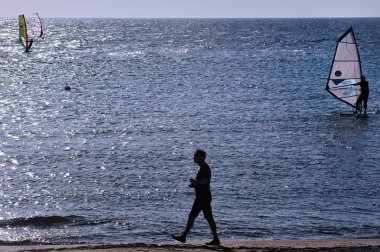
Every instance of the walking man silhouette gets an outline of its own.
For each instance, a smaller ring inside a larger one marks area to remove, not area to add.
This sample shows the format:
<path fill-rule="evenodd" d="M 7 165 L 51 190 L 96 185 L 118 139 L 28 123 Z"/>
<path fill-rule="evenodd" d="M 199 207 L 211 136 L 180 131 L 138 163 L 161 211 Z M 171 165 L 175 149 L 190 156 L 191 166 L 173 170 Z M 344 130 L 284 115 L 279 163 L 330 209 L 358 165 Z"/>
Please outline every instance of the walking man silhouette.
<path fill-rule="evenodd" d="M 186 243 L 186 238 L 192 227 L 194 223 L 196 218 L 202 210 L 205 219 L 206 219 L 209 225 L 213 235 L 213 240 L 205 244 L 208 245 L 219 245 L 220 243 L 217 232 L 216 224 L 213 217 L 211 205 L 212 198 L 211 193 L 210 187 L 211 177 L 211 170 L 209 166 L 205 161 L 206 157 L 206 151 L 199 149 L 194 153 L 194 162 L 198 164 L 199 168 L 195 179 L 191 178 L 189 186 L 190 187 L 195 189 L 195 199 L 190 213 L 188 219 L 186 227 L 183 233 L 179 236 L 171 235 L 174 239 L 183 243 Z"/>

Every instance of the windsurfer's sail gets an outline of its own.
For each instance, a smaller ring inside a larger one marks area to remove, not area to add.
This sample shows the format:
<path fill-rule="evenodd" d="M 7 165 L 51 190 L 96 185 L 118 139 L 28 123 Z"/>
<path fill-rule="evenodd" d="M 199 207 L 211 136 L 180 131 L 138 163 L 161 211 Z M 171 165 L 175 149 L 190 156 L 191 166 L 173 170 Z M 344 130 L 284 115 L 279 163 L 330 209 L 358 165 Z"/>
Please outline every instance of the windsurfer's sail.
<path fill-rule="evenodd" d="M 326 87 L 326 90 L 332 94 L 332 95 L 355 108 L 357 99 L 360 94 L 360 85 L 358 85 L 362 76 L 362 72 L 360 59 L 355 37 L 351 26 L 339 39 L 337 42 L 335 53 L 328 80 Z"/>
<path fill-rule="evenodd" d="M 26 23 L 24 15 L 19 15 L 19 40 L 22 46 L 26 49 L 28 48 L 28 36 Z"/>
<path fill-rule="evenodd" d="M 28 34 L 27 27 L 24 15 L 19 15 L 19 40 L 21 44 L 25 49 L 25 52 L 29 52 L 30 49 L 33 43 L 33 39 L 28 40 Z"/>
<path fill-rule="evenodd" d="M 38 13 L 34 13 L 33 16 L 33 32 L 35 36 L 37 36 L 42 37 L 43 33 L 43 24 L 41 19 Z"/>

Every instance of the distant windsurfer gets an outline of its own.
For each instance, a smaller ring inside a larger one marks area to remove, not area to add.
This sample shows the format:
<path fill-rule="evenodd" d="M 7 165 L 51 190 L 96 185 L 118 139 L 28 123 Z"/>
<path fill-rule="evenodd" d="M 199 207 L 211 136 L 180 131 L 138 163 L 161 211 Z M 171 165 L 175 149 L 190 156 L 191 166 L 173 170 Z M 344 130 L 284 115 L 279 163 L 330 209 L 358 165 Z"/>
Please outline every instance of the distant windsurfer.
<path fill-rule="evenodd" d="M 360 82 L 355 85 L 360 85 L 361 91 L 361 92 L 356 102 L 356 109 L 355 113 L 362 112 L 366 113 L 367 107 L 367 103 L 369 95 L 369 91 L 368 82 L 365 77 L 364 75 L 363 75 Z"/>
<path fill-rule="evenodd" d="M 198 172 L 195 179 L 190 179 L 189 187 L 194 188 L 196 196 L 190 213 L 189 215 L 187 224 L 184 232 L 179 236 L 171 235 L 174 239 L 183 243 L 186 243 L 186 238 L 194 223 L 196 218 L 202 210 L 205 219 L 206 219 L 209 225 L 213 235 L 213 240 L 205 244 L 210 245 L 219 245 L 220 241 L 218 237 L 216 225 L 213 217 L 211 205 L 211 201 L 212 199 L 210 187 L 211 175 L 211 170 L 209 166 L 205 161 L 206 155 L 205 150 L 197 149 L 194 155 L 194 162 L 198 164 L 199 168 Z"/>
<path fill-rule="evenodd" d="M 29 52 L 31 47 L 33 43 L 33 39 L 29 39 L 31 40 L 28 40 L 28 46 L 26 48 L 25 52 Z"/>

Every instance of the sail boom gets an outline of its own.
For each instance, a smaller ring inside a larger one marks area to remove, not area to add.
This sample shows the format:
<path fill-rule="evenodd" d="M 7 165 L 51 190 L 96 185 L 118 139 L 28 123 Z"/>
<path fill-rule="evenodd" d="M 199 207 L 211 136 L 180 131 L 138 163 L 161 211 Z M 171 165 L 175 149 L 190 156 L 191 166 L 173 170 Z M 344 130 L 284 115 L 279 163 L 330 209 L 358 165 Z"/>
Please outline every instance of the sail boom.
<path fill-rule="evenodd" d="M 337 60 L 334 62 L 360 62 L 360 60 Z"/>
<path fill-rule="evenodd" d="M 353 77 L 349 77 L 346 79 L 327 79 L 335 82 L 343 81 L 354 80 L 360 80 L 360 78 Z M 344 85 L 349 86 L 357 83 L 346 83 L 348 82 L 345 83 L 338 86 L 346 86 Z"/>
<path fill-rule="evenodd" d="M 334 87 L 330 88 L 330 90 L 334 90 L 343 89 L 351 88 L 353 86 L 357 84 L 353 84 L 344 86 Z"/>
<path fill-rule="evenodd" d="M 348 41 L 343 41 L 339 43 L 346 44 L 357 44 L 353 42 L 348 42 L 350 41 L 346 42 Z"/>
<path fill-rule="evenodd" d="M 341 98 L 348 98 L 357 97 L 355 96 L 346 96 L 344 97 Z"/>

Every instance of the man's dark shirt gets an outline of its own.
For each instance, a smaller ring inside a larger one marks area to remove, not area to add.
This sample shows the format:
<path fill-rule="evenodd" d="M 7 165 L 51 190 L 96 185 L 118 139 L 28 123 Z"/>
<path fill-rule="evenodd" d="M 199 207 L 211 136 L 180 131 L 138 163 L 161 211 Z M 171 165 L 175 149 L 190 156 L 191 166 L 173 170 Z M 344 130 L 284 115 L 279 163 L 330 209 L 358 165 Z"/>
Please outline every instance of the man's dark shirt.
<path fill-rule="evenodd" d="M 212 197 L 211 196 L 210 184 L 211 180 L 211 170 L 208 164 L 207 163 L 203 163 L 205 164 L 202 164 L 196 176 L 197 181 L 198 180 L 201 180 L 205 178 L 208 180 L 207 184 L 196 184 L 195 187 L 196 199 L 208 201 L 211 201 Z"/>

